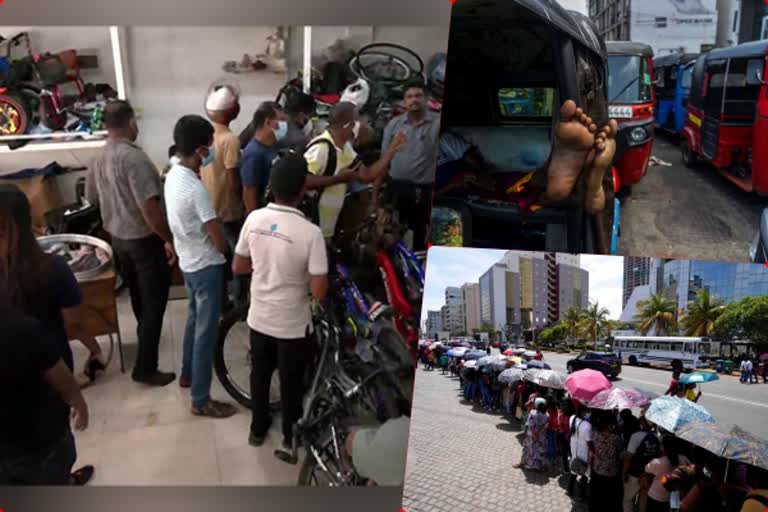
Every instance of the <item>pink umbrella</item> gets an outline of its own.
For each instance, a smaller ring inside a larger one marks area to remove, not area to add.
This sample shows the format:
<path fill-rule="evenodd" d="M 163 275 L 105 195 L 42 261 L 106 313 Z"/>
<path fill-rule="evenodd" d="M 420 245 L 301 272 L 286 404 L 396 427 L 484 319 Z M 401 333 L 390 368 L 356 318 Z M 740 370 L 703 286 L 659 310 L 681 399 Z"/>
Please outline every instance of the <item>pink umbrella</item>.
<path fill-rule="evenodd" d="M 510 356 L 514 355 L 514 350 L 512 349 L 508 349 L 502 353 L 506 356 Z"/>
<path fill-rule="evenodd" d="M 584 402 L 588 402 L 600 392 L 611 388 L 613 384 L 600 372 L 589 369 L 585 369 L 573 373 L 569 375 L 565 382 L 565 387 L 568 391 L 571 397 Z"/>
<path fill-rule="evenodd" d="M 639 391 L 631 389 L 611 388 L 599 392 L 590 400 L 588 404 L 590 408 L 605 410 L 611 410 L 616 409 L 620 410 L 636 408 L 643 408 L 650 405 L 650 399 Z"/>

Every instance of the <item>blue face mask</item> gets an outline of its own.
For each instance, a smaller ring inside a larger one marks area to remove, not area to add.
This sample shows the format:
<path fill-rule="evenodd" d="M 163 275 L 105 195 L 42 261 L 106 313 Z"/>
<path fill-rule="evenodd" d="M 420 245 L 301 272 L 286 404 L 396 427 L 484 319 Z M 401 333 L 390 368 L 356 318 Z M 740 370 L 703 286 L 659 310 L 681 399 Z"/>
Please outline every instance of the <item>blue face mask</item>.
<path fill-rule="evenodd" d="M 286 121 L 278 121 L 278 127 L 274 132 L 277 140 L 280 141 L 287 135 L 288 127 L 288 125 Z"/>
<path fill-rule="evenodd" d="M 209 165 L 214 161 L 215 155 L 214 147 L 212 145 L 210 148 L 209 146 L 208 156 L 203 159 L 202 163 L 202 167 L 205 167 Z"/>

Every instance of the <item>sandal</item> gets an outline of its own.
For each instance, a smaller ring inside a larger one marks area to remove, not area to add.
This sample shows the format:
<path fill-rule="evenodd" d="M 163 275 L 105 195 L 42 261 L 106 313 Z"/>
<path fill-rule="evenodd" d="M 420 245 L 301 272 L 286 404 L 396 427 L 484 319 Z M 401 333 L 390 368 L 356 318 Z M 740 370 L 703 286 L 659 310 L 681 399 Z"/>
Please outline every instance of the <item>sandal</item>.
<path fill-rule="evenodd" d="M 237 413 L 236 407 L 230 404 L 216 401 L 211 399 L 206 404 L 201 407 L 192 407 L 191 411 L 193 415 L 221 419 L 230 417 Z"/>
<path fill-rule="evenodd" d="M 70 474 L 70 485 L 79 486 L 85 486 L 93 478 L 95 471 L 94 466 L 90 465 L 86 465 Z"/>
<path fill-rule="evenodd" d="M 88 377 L 91 382 L 95 381 L 98 373 L 106 371 L 106 364 L 101 360 L 101 356 L 98 356 L 91 354 L 85 365 L 84 374 Z"/>

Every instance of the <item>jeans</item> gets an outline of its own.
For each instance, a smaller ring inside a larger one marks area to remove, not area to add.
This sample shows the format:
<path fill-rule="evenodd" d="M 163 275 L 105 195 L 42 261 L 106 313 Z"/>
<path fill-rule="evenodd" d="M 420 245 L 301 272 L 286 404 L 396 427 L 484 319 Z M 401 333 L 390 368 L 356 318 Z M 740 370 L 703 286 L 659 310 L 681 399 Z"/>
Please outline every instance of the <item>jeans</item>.
<path fill-rule="evenodd" d="M 567 474 L 569 470 L 570 444 L 566 433 L 558 432 L 557 435 L 558 442 L 561 458 L 562 456 L 563 470 Z"/>
<path fill-rule="evenodd" d="M 490 390 L 488 386 L 481 379 L 480 383 L 480 387 L 482 398 L 482 405 L 489 408 L 492 404 L 492 399 Z"/>
<path fill-rule="evenodd" d="M 754 369 L 750 374 L 750 383 L 759 383 L 758 370 Z"/>
<path fill-rule="evenodd" d="M 55 486 L 69 485 L 71 471 L 77 457 L 74 438 L 71 431 L 67 431 L 63 438 L 48 450 L 43 453 L 8 460 L 0 459 L 0 486 L 16 485 Z"/>
<path fill-rule="evenodd" d="M 231 289 L 229 293 L 225 289 L 225 297 L 231 293 L 232 300 L 237 305 L 242 304 L 247 298 L 249 286 L 249 276 L 241 275 L 231 276 L 231 272 L 225 272 L 228 278 L 231 278 Z M 227 268 L 231 270 L 233 256 L 244 221 L 240 220 L 239 221 L 227 222 L 222 224 L 223 233 L 230 250 L 227 261 Z"/>
<path fill-rule="evenodd" d="M 146 238 L 135 240 L 121 240 L 113 237 L 113 247 L 120 262 L 121 275 L 129 287 L 132 309 L 137 322 L 138 351 L 132 375 L 134 380 L 146 380 L 158 371 L 158 355 L 164 315 L 167 306 L 171 277 L 171 269 L 167 262 L 163 241 L 158 237 L 153 235 Z"/>
<path fill-rule="evenodd" d="M 548 430 L 547 433 L 547 450 L 548 459 L 551 463 L 556 459 L 558 451 L 558 445 L 557 432 Z"/>
<path fill-rule="evenodd" d="M 410 228 L 413 232 L 413 251 L 419 251 L 426 249 L 427 238 L 431 212 L 433 184 L 425 185 L 414 184 L 406 181 L 392 180 L 387 186 L 387 193 L 390 202 L 398 213 L 400 222 Z"/>
<path fill-rule="evenodd" d="M 209 401 L 212 376 L 213 357 L 218 335 L 218 322 L 223 307 L 224 289 L 224 265 L 214 265 L 192 273 L 184 273 L 185 285 L 189 299 L 189 309 L 183 344 L 182 377 L 191 378 L 191 397 L 193 407 L 202 407 Z"/>
<path fill-rule="evenodd" d="M 285 441 L 291 441 L 293 434 L 293 426 L 302 416 L 302 399 L 304 391 L 304 372 L 308 350 L 306 338 L 289 340 L 277 338 L 251 330 L 251 354 L 252 360 L 251 381 L 252 413 L 251 434 L 260 438 L 267 434 L 271 422 L 269 405 L 270 385 L 275 368 L 279 371 L 282 412 L 282 429 Z"/>

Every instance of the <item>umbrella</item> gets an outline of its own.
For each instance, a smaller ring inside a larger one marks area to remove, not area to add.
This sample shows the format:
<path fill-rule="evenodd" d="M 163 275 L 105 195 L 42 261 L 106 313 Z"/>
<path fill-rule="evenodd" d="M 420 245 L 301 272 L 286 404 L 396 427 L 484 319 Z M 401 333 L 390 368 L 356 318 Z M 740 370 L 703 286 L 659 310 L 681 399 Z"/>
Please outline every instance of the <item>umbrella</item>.
<path fill-rule="evenodd" d="M 498 380 L 503 383 L 510 384 L 517 382 L 523 379 L 524 374 L 524 370 L 516 368 L 513 368 L 502 371 L 499 375 Z"/>
<path fill-rule="evenodd" d="M 760 361 L 764 361 L 768 360 L 768 353 L 765 353 L 761 355 L 759 359 Z"/>
<path fill-rule="evenodd" d="M 521 355 L 528 351 L 524 348 L 515 348 L 517 349 L 513 349 L 514 356 L 515 355 Z"/>
<path fill-rule="evenodd" d="M 513 366 L 513 368 L 522 370 L 526 370 L 528 367 L 526 363 L 520 363 Z"/>
<path fill-rule="evenodd" d="M 531 358 L 536 357 L 537 353 L 534 351 L 524 351 L 522 355 L 525 357 Z"/>
<path fill-rule="evenodd" d="M 582 401 L 587 402 L 600 392 L 606 389 L 610 389 L 612 385 L 610 382 L 601 372 L 589 369 L 583 369 L 569 375 L 565 382 L 565 387 L 572 398 Z"/>
<path fill-rule="evenodd" d="M 475 360 L 471 360 L 464 363 L 463 368 L 465 369 L 474 368 L 477 366 L 477 362 Z"/>
<path fill-rule="evenodd" d="M 617 409 L 620 410 L 636 408 L 644 408 L 651 404 L 651 400 L 639 391 L 631 389 L 611 388 L 600 392 L 589 401 L 589 407 L 594 409 L 609 410 Z"/>
<path fill-rule="evenodd" d="M 696 372 L 694 373 L 686 374 L 681 376 L 679 381 L 684 384 L 698 384 L 713 381 L 719 380 L 719 376 L 717 374 L 713 373 Z"/>
<path fill-rule="evenodd" d="M 450 350 L 445 354 L 451 357 L 461 357 L 466 351 L 466 349 L 460 348 L 455 348 Z"/>
<path fill-rule="evenodd" d="M 511 356 L 514 355 L 514 350 L 512 349 L 508 349 L 503 352 L 503 355 L 507 356 Z"/>
<path fill-rule="evenodd" d="M 479 351 L 469 350 L 463 354 L 465 355 L 461 356 L 461 357 L 466 360 L 474 360 L 479 359 L 484 357 L 488 357 L 486 352 Z"/>
<path fill-rule="evenodd" d="M 714 423 L 714 419 L 708 411 L 702 406 L 683 398 L 672 397 L 668 396 L 661 396 L 651 401 L 650 407 L 646 413 L 646 418 L 665 430 L 674 433 L 681 427 L 689 423 L 696 421 L 710 423 Z"/>
<path fill-rule="evenodd" d="M 488 366 L 499 360 L 496 357 L 492 356 L 486 356 L 481 358 L 477 359 L 477 366 L 479 367 Z"/>
<path fill-rule="evenodd" d="M 508 357 L 507 360 L 514 365 L 522 363 L 522 359 L 519 357 Z"/>
<path fill-rule="evenodd" d="M 545 362 L 536 360 L 533 360 L 526 363 L 529 368 L 535 368 L 547 370 L 551 370 L 551 366 Z"/>
<path fill-rule="evenodd" d="M 467 349 L 472 348 L 472 346 L 471 344 L 466 342 L 463 342 L 459 344 L 460 347 L 469 348 Z"/>
<path fill-rule="evenodd" d="M 498 360 L 490 364 L 490 367 L 495 370 L 500 371 L 506 369 L 509 363 L 505 360 Z"/>
<path fill-rule="evenodd" d="M 759 467 L 768 470 L 768 441 L 753 435 L 737 426 L 728 426 L 723 424 L 703 422 L 691 422 L 679 428 L 675 434 L 679 437 L 713 453 L 717 456 Z"/>
<path fill-rule="evenodd" d="M 525 378 L 542 387 L 554 389 L 564 389 L 564 387 L 567 376 L 559 372 L 548 369 L 540 370 L 534 369 L 527 370 Z"/>

